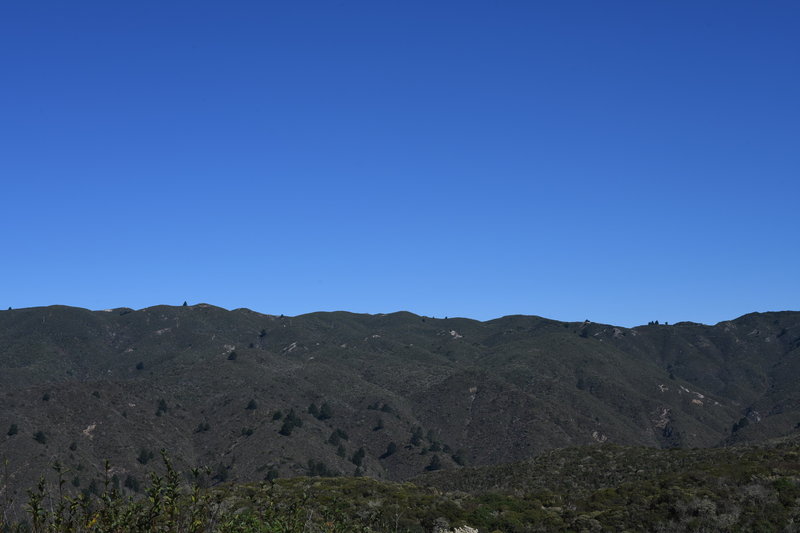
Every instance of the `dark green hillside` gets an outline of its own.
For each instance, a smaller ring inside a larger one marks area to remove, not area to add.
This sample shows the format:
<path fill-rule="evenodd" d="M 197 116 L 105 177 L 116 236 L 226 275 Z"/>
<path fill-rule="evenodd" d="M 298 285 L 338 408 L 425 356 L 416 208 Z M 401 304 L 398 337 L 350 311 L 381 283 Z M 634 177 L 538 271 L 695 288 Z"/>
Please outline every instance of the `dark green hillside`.
<path fill-rule="evenodd" d="M 563 323 L 538 317 L 510 316 L 486 322 L 457 318 L 436 319 L 405 313 L 362 315 L 341 312 L 282 317 L 202 305 L 95 311 L 59 306 L 0 311 L 0 457 L 9 459 L 9 490 L 19 492 L 58 459 L 71 473 L 70 481 L 77 490 L 88 490 L 101 481 L 103 459 L 111 460 L 118 480 L 132 491 L 143 482 L 151 459 L 162 448 L 169 449 L 178 468 L 210 465 L 214 483 L 315 474 L 364 475 L 383 480 L 406 480 L 434 467 L 452 471 L 466 465 L 491 465 L 526 459 L 554 448 L 605 443 L 655 447 L 704 447 L 754 441 L 796 433 L 800 417 L 800 312 L 752 314 L 713 326 L 692 324 L 650 325 L 629 329 L 593 323 Z"/>

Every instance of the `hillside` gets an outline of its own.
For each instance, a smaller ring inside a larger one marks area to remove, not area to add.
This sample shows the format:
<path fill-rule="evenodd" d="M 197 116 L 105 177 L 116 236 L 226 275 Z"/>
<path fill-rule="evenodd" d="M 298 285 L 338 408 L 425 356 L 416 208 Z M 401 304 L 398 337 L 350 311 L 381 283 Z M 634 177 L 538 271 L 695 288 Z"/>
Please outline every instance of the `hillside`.
<path fill-rule="evenodd" d="M 98 487 L 104 458 L 111 460 L 115 481 L 133 491 L 141 484 L 160 448 L 168 449 L 180 469 L 209 464 L 214 481 L 251 481 L 309 474 L 358 474 L 386 480 L 407 480 L 432 468 L 456 469 L 463 465 L 491 465 L 527 459 L 549 449 L 603 443 L 669 448 L 754 442 L 796 433 L 800 419 L 800 312 L 751 314 L 712 326 L 688 323 L 623 328 L 589 322 L 565 323 L 529 316 L 511 316 L 483 322 L 459 318 L 433 318 L 404 313 L 362 315 L 340 312 L 286 317 L 265 315 L 242 309 L 231 311 L 202 304 L 193 306 L 95 311 L 59 306 L 0 311 L 0 458 L 8 458 L 8 494 L 27 488 L 57 459 L 69 470 L 70 485 L 85 491 Z"/>

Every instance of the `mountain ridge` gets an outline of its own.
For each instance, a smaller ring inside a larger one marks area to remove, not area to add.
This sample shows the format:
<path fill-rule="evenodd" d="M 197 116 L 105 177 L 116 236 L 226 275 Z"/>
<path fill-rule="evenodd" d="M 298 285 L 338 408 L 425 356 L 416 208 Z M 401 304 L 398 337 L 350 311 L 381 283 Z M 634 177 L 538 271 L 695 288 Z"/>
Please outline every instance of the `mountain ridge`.
<path fill-rule="evenodd" d="M 207 304 L 93 311 L 63 305 L 0 311 L 0 455 L 16 463 L 15 486 L 26 486 L 55 459 L 73 468 L 80 489 L 99 477 L 103 459 L 111 459 L 121 479 L 142 479 L 149 454 L 166 447 L 184 467 L 207 463 L 214 468 L 218 479 L 248 481 L 316 472 L 367 475 L 380 479 L 407 480 L 433 466 L 456 470 L 461 464 L 490 465 L 523 460 L 553 448 L 604 443 L 661 447 L 710 447 L 791 435 L 800 423 L 800 312 L 749 313 L 711 326 L 692 323 L 622 327 L 591 322 L 561 322 L 537 316 L 511 315 L 484 322 L 466 318 L 430 318 L 403 311 L 374 315 L 338 311 L 289 316 L 267 315 L 243 308 L 230 311 Z M 288 414 L 303 422 L 284 431 Z M 323 403 L 331 410 L 328 418 L 318 416 Z"/>

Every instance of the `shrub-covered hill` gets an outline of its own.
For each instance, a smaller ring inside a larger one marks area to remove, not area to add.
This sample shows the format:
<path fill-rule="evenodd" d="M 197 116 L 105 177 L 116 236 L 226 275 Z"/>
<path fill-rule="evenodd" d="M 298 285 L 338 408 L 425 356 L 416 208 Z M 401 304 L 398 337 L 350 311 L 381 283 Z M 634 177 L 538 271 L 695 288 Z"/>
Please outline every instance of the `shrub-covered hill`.
<path fill-rule="evenodd" d="M 669 450 L 601 445 L 552 451 L 526 462 L 431 473 L 402 484 L 359 477 L 281 479 L 257 484 L 224 484 L 206 490 L 201 483 L 185 484 L 185 478 L 171 468 L 157 467 L 161 474 L 152 476 L 143 496 L 128 498 L 109 482 L 100 496 L 58 496 L 58 473 L 54 472 L 30 496 L 27 515 L 6 516 L 9 531 L 15 531 L 24 522 L 35 530 L 64 531 L 156 531 L 337 532 L 440 532 L 458 531 L 501 532 L 582 531 L 698 531 L 763 532 L 796 531 L 800 520 L 800 445 L 787 440 L 760 447 L 744 446 L 699 450 Z"/>
<path fill-rule="evenodd" d="M 96 489 L 103 480 L 103 459 L 109 459 L 124 490 L 137 491 L 160 448 L 170 449 L 178 468 L 210 464 L 214 483 L 255 481 L 302 475 L 363 474 L 377 479 L 406 480 L 427 470 L 507 463 L 559 447 L 606 443 L 664 447 L 706 447 L 724 443 L 751 442 L 793 433 L 800 422 L 800 312 L 751 314 L 712 326 L 686 323 L 623 328 L 589 322 L 566 323 L 528 316 L 509 316 L 486 322 L 457 318 L 433 318 L 404 313 L 365 315 L 337 312 L 288 317 L 265 315 L 242 309 L 232 311 L 204 305 L 96 311 L 59 306 L 0 311 L 0 457 L 9 459 L 7 491 L 18 494 L 56 459 L 71 472 L 69 483 L 80 490 Z"/>

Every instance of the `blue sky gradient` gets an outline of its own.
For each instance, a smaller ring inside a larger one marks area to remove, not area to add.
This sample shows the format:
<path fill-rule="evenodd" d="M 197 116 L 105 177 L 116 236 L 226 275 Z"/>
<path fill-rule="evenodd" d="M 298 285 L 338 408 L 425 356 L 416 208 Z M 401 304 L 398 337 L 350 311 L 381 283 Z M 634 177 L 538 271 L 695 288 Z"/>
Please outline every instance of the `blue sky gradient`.
<path fill-rule="evenodd" d="M 0 234 L 0 306 L 74 305 L 96 309 L 204 302 L 290 316 L 324 309 L 375 313 L 406 310 L 425 315 L 487 319 L 514 313 L 633 326 L 653 320 L 715 322 L 753 311 L 800 309 L 800 4 L 796 2 L 298 2 L 9 2 L 0 7 L 0 205 L 4 227 Z"/>

